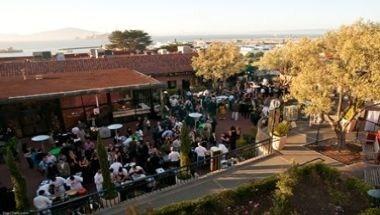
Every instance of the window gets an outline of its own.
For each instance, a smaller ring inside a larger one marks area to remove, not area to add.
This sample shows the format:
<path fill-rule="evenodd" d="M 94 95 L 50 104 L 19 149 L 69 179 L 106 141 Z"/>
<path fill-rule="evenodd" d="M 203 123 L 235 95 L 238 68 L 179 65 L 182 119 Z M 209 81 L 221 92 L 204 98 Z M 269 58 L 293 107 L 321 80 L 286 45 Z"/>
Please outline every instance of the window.
<path fill-rule="evenodd" d="M 177 87 L 177 83 L 176 80 L 172 80 L 174 81 L 169 81 L 167 82 L 168 88 L 169 89 L 175 89 Z"/>

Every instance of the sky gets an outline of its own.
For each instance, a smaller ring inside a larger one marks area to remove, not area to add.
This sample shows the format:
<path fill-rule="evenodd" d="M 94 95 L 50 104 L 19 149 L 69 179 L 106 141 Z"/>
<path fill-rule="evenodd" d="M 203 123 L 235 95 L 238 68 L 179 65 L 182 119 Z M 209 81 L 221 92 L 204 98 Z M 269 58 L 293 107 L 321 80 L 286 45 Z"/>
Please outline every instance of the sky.
<path fill-rule="evenodd" d="M 0 13 L 0 34 L 27 34 L 70 27 L 85 29 L 102 33 L 126 29 L 141 29 L 155 36 L 164 35 L 188 35 L 211 34 L 242 34 L 271 31 L 281 31 L 307 29 L 333 29 L 343 24 L 349 24 L 360 18 L 367 20 L 380 21 L 380 0 L 60 0 L 1 0 Z"/>

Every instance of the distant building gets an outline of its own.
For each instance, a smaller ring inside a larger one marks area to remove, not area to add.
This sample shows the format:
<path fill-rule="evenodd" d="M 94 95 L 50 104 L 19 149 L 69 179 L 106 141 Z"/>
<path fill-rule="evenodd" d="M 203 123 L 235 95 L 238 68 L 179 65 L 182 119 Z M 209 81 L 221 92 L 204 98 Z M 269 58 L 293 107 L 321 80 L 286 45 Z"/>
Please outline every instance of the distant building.
<path fill-rule="evenodd" d="M 166 49 L 160 49 L 156 52 L 159 54 L 169 54 L 168 50 Z"/>
<path fill-rule="evenodd" d="M 178 53 L 187 54 L 189 54 L 193 52 L 193 49 L 189 46 L 178 46 Z"/>
<path fill-rule="evenodd" d="M 44 133 L 48 133 L 52 130 L 65 130 L 76 125 L 78 120 L 89 122 L 94 118 L 101 124 L 109 124 L 116 121 L 123 121 L 135 116 L 139 112 L 146 114 L 157 112 L 156 107 L 161 104 L 161 98 L 162 90 L 167 88 L 174 89 L 188 89 L 194 80 L 194 72 L 190 62 L 194 54 L 169 54 L 161 55 L 151 55 L 115 56 L 111 58 L 89 58 L 67 59 L 63 61 L 51 60 L 17 60 L 0 62 L 0 125 L 9 125 L 15 128 L 18 136 L 24 137 Z"/>

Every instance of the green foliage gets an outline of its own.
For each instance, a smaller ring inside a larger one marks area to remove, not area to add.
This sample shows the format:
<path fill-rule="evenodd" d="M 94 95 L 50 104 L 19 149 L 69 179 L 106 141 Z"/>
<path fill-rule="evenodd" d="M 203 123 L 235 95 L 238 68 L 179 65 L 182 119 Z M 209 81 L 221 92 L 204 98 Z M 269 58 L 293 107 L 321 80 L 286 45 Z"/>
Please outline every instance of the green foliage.
<path fill-rule="evenodd" d="M 109 165 L 107 153 L 106 149 L 104 145 L 101 140 L 100 136 L 98 135 L 97 141 L 96 148 L 97 153 L 102 174 L 103 178 L 103 186 L 104 192 L 103 197 L 106 199 L 114 199 L 118 194 L 115 188 L 115 186 L 112 182 L 111 177 L 109 170 Z"/>
<path fill-rule="evenodd" d="M 242 147 L 248 144 L 247 140 L 242 136 L 236 141 L 236 143 L 238 148 Z"/>
<path fill-rule="evenodd" d="M 214 83 L 218 81 L 225 81 L 230 77 L 239 73 L 243 70 L 245 66 L 245 62 L 243 57 L 240 53 L 239 47 L 232 43 L 227 43 L 215 42 L 210 45 L 207 49 L 203 51 L 198 53 L 198 56 L 193 57 L 192 61 L 192 65 L 195 71 L 197 76 L 200 76 L 207 80 L 212 80 Z"/>
<path fill-rule="evenodd" d="M 189 133 L 191 132 L 185 122 L 181 129 L 180 137 L 181 143 L 180 150 L 180 154 L 181 158 L 180 163 L 181 167 L 183 167 L 189 165 L 190 162 L 189 155 L 191 148 L 191 139 Z"/>
<path fill-rule="evenodd" d="M 112 32 L 109 36 L 109 41 L 112 43 L 106 46 L 109 48 L 114 49 L 125 49 L 132 52 L 141 51 L 145 50 L 147 46 L 149 46 L 152 42 L 151 38 L 148 33 L 145 32 L 140 30 L 127 30 L 123 31 L 116 31 Z"/>
<path fill-rule="evenodd" d="M 15 198 L 16 204 L 16 210 L 20 212 L 28 211 L 29 207 L 29 202 L 27 196 L 27 190 L 26 183 L 25 179 L 20 172 L 20 168 L 19 167 L 15 161 L 15 159 L 13 155 L 13 151 L 15 148 L 18 142 L 16 138 L 12 138 L 8 143 L 7 145 L 5 157 L 5 162 L 10 172 L 11 181 L 13 185 L 14 189 Z"/>
<path fill-rule="evenodd" d="M 219 193 L 210 195 L 194 200 L 181 202 L 161 208 L 153 212 L 154 215 L 192 215 L 215 214 L 224 214 L 227 207 L 231 206 L 235 206 L 250 200 L 254 198 L 258 199 L 262 197 L 262 195 L 267 195 L 274 190 L 276 186 L 277 178 L 275 177 L 268 177 L 266 179 L 249 184 L 241 186 L 235 190 L 231 190 L 223 191 Z"/>
<path fill-rule="evenodd" d="M 284 136 L 288 136 L 287 135 L 290 129 L 290 126 L 288 122 L 284 121 L 282 122 L 277 124 L 277 125 L 274 129 L 273 135 L 274 134 L 276 136 L 280 137 Z"/>
<path fill-rule="evenodd" d="M 328 187 L 328 192 L 332 200 L 332 203 L 336 205 L 344 205 L 348 203 L 349 203 L 350 199 L 348 195 L 346 193 L 339 190 L 331 186 Z"/>
<path fill-rule="evenodd" d="M 360 215 L 380 215 L 380 208 L 369 208 L 359 214 Z"/>
<path fill-rule="evenodd" d="M 357 178 L 348 178 L 345 182 L 346 187 L 350 190 L 356 190 L 360 192 L 362 196 L 368 196 L 367 193 L 368 189 L 369 190 L 374 188 L 372 186 Z"/>

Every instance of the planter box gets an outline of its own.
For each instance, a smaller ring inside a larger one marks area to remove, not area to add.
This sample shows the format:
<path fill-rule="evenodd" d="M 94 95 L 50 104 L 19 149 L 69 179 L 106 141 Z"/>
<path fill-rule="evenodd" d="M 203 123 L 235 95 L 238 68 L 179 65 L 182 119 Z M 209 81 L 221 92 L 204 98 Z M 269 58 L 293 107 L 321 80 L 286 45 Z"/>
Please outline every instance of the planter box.
<path fill-rule="evenodd" d="M 272 145 L 273 149 L 278 150 L 282 150 L 284 147 L 286 143 L 287 137 L 288 136 L 284 136 L 280 137 L 275 135 L 273 135 Z"/>
<path fill-rule="evenodd" d="M 118 191 L 118 195 L 115 198 L 111 199 L 109 199 L 101 198 L 102 203 L 104 208 L 109 208 L 114 206 L 120 203 L 120 194 Z"/>

